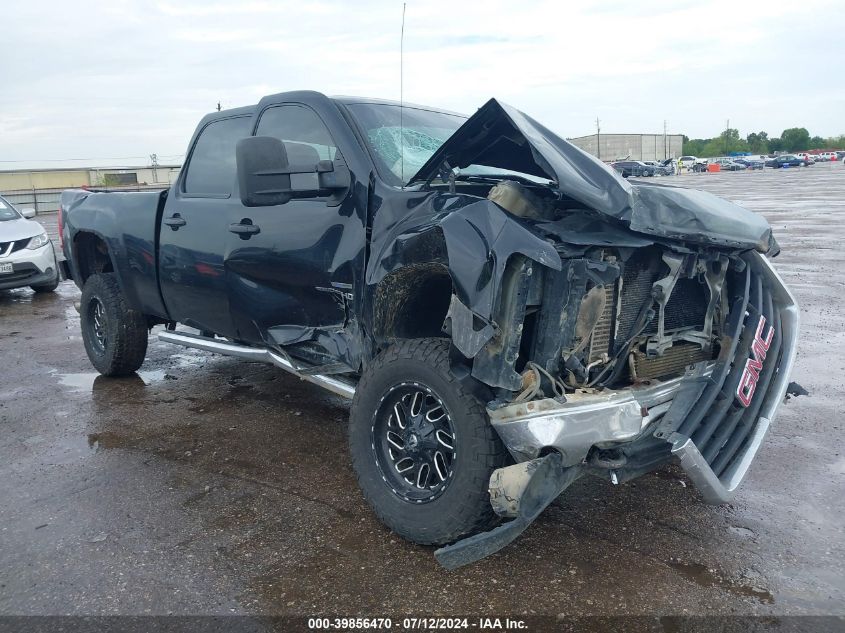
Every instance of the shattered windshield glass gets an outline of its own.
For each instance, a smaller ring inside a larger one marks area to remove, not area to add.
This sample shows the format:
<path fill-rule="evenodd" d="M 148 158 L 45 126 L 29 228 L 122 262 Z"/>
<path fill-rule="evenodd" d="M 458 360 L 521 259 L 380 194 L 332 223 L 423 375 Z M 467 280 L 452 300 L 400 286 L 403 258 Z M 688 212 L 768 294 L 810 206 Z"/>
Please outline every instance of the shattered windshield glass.
<path fill-rule="evenodd" d="M 393 180 L 398 184 L 405 184 L 444 142 L 466 119 L 462 116 L 407 106 L 400 109 L 399 105 L 383 104 L 350 104 L 349 108 L 362 130 L 378 164 L 379 170 L 383 177 Z"/>

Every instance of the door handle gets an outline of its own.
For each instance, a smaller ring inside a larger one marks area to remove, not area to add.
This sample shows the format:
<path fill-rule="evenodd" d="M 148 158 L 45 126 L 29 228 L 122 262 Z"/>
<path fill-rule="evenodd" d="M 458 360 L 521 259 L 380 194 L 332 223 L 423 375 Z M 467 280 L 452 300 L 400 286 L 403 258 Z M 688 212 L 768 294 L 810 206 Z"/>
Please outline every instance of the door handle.
<path fill-rule="evenodd" d="M 181 217 L 179 213 L 174 213 L 171 217 L 163 219 L 162 222 L 167 225 L 171 227 L 172 230 L 176 231 L 180 227 L 186 225 L 185 219 Z"/>
<path fill-rule="evenodd" d="M 229 225 L 229 231 L 239 235 L 243 239 L 248 239 L 253 235 L 260 233 L 260 227 L 253 224 L 251 220 L 246 218 L 239 223 L 234 223 Z"/>

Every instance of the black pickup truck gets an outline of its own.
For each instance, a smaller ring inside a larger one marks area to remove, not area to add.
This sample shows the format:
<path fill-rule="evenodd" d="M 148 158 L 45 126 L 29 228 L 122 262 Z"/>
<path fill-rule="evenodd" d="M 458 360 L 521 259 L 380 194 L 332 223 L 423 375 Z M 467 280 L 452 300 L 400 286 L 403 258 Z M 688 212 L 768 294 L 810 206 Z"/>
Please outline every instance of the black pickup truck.
<path fill-rule="evenodd" d="M 566 487 L 585 473 L 624 482 L 676 459 L 709 503 L 727 502 L 745 475 L 784 397 L 796 349 L 799 313 L 794 299 L 768 261 L 780 250 L 764 218 L 704 192 L 625 179 L 523 113 L 492 99 L 470 117 L 423 107 L 300 91 L 267 96 L 256 105 L 213 113 L 201 119 L 179 178 L 168 191 L 131 193 L 66 190 L 61 199 L 61 235 L 69 274 L 82 289 L 81 324 L 86 352 L 97 370 L 109 377 L 133 372 L 143 364 L 150 329 L 161 324 L 160 340 L 249 360 L 267 362 L 352 400 L 349 433 L 350 451 L 362 491 L 378 517 L 396 533 L 417 543 L 445 545 L 435 555 L 448 568 L 474 561 L 510 543 Z"/>

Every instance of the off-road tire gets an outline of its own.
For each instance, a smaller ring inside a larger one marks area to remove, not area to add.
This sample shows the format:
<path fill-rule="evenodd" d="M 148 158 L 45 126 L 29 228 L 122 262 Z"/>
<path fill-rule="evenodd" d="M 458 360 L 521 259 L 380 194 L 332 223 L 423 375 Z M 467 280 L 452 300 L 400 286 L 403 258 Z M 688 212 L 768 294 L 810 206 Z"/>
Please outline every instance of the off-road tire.
<path fill-rule="evenodd" d="M 106 376 L 122 376 L 130 374 L 140 368 L 145 358 L 148 338 L 148 328 L 144 316 L 139 312 L 129 309 L 114 273 L 92 274 L 86 281 L 82 290 L 80 317 L 83 340 L 88 357 L 98 372 Z M 105 340 L 104 346 L 98 343 L 93 324 L 92 308 L 98 301 L 102 307 L 104 321 L 102 328 Z"/>
<path fill-rule="evenodd" d="M 449 357 L 450 342 L 446 339 L 428 338 L 398 342 L 380 354 L 365 370 L 357 386 L 352 406 L 349 430 L 349 442 L 352 461 L 360 487 L 366 500 L 381 521 L 398 535 L 417 544 L 436 545 L 452 542 L 463 536 L 485 529 L 494 522 L 495 516 L 489 501 L 488 484 L 491 473 L 506 464 L 507 452 L 490 423 L 483 405 L 452 373 Z M 376 417 L 385 394 L 396 386 L 407 382 L 422 384 L 436 394 L 445 406 L 455 431 L 455 452 L 449 484 L 439 496 L 423 503 L 415 503 L 398 496 L 388 484 L 377 461 L 375 444 L 373 440 Z"/>

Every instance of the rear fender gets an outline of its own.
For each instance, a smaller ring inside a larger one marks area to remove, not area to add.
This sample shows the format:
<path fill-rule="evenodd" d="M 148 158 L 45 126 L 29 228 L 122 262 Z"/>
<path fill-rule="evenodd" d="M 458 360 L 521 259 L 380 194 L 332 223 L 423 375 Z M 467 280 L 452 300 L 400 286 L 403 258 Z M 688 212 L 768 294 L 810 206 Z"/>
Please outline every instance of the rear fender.
<path fill-rule="evenodd" d="M 148 192 L 105 193 L 76 190 L 62 193 L 62 206 L 65 211 L 64 231 L 66 239 L 64 248 L 75 281 L 80 287 L 85 284 L 76 247 L 78 235 L 85 234 L 93 235 L 104 243 L 116 277 L 129 307 L 145 314 L 167 318 L 167 313 L 160 296 L 157 278 L 156 227 L 166 192 L 158 191 Z"/>

